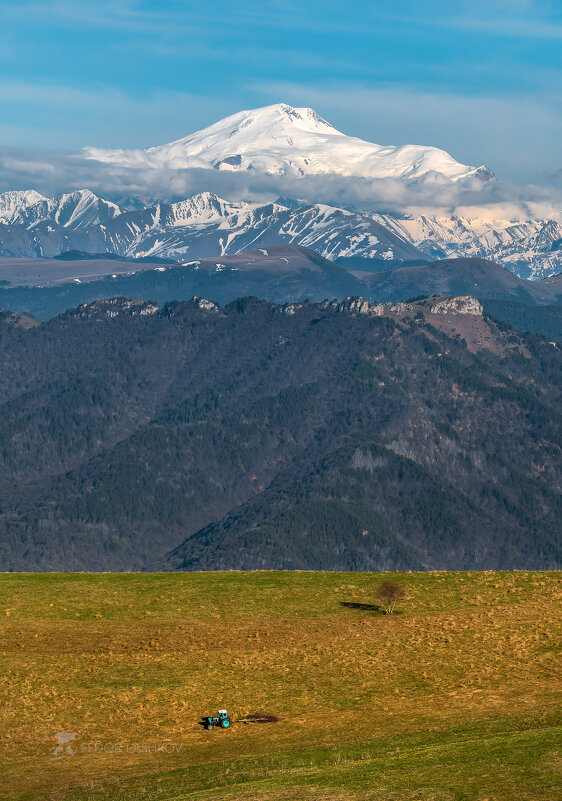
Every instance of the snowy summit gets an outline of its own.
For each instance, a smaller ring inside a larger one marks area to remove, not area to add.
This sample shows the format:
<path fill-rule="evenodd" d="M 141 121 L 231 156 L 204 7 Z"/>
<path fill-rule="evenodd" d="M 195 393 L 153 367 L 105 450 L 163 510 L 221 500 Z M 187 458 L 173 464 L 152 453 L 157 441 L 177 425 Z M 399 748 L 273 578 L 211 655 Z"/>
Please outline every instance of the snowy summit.
<path fill-rule="evenodd" d="M 146 167 L 176 169 L 201 168 L 241 172 L 250 170 L 271 175 L 290 175 L 301 176 L 334 174 L 344 176 L 413 179 L 433 172 L 454 182 L 474 175 L 488 180 L 494 176 L 485 166 L 473 167 L 456 162 L 447 152 L 434 147 L 414 145 L 382 146 L 349 136 L 337 130 L 310 108 L 294 108 L 285 104 L 277 104 L 258 109 L 239 112 L 197 132 L 171 143 L 142 150 L 106 150 L 85 147 L 84 153 L 87 158 L 106 163 L 113 163 L 128 167 Z"/>

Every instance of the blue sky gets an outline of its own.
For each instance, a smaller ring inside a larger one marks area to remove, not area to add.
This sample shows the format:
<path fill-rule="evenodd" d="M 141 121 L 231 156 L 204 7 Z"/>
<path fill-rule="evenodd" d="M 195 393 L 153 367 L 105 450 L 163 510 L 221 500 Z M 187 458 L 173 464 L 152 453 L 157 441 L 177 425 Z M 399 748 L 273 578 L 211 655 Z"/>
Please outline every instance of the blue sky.
<path fill-rule="evenodd" d="M 280 102 L 311 106 L 341 130 L 383 144 L 420 143 L 443 147 L 464 163 L 488 164 L 499 176 L 515 182 L 562 186 L 562 0 L 495 0 L 464 2 L 381 0 L 374 2 L 311 0 L 304 2 L 203 2 L 112 0 L 53 0 L 0 2 L 0 147 L 75 150 L 84 145 L 111 147 L 147 146 L 173 140 L 240 109 Z"/>

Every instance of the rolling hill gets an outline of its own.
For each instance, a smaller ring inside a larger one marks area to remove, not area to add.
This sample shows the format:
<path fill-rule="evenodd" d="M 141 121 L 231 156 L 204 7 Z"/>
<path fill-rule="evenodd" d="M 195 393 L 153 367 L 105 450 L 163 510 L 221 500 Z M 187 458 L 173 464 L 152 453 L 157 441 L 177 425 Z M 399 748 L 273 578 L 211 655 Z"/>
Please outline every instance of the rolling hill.
<path fill-rule="evenodd" d="M 0 285 L 0 306 L 47 319 L 81 303 L 120 295 L 164 302 L 202 296 L 223 304 L 245 295 L 252 295 L 279 303 L 304 300 L 321 301 L 327 298 L 344 298 L 351 295 L 360 295 L 371 301 L 404 300 L 422 295 L 470 294 L 482 299 L 506 300 L 531 305 L 561 305 L 562 289 L 558 276 L 538 281 L 520 279 L 499 265 L 480 259 L 451 259 L 372 272 L 344 267 L 302 246 L 286 244 L 253 249 L 242 253 L 175 264 L 106 260 L 54 260 L 45 268 L 60 279 L 54 285 L 18 286 Z M 46 260 L 0 260 L 0 279 L 17 270 L 31 282 L 41 282 Z M 73 273 L 83 277 L 77 280 L 68 280 Z M 96 279 L 98 273 L 106 274 Z"/>
<path fill-rule="evenodd" d="M 559 796 L 558 746 L 560 735 L 558 649 L 561 621 L 559 576 L 550 572 L 438 572 L 405 574 L 232 571 L 211 573 L 0 575 L 2 662 L 0 736 L 5 744 L 0 792 L 2 801 L 105 801 L 211 799 L 219 801 L 457 801 L 489 798 L 498 801 L 552 801 Z M 376 595 L 382 579 L 397 580 L 406 592 L 395 615 L 382 615 Z M 225 706 L 234 722 L 228 731 L 205 731 L 198 721 Z M 56 732 L 73 733 L 69 757 L 55 761 Z M 244 725 L 241 720 L 260 711 L 278 719 L 270 724 Z"/>
<path fill-rule="evenodd" d="M 391 271 L 385 271 L 369 276 L 363 271 L 352 271 L 357 278 L 364 280 L 369 287 L 371 295 L 382 299 L 403 300 L 420 294 L 433 295 L 471 294 L 481 299 L 502 299 L 531 304 L 556 304 L 561 302 L 562 294 L 559 277 L 533 281 L 519 278 L 508 270 L 493 262 L 476 258 L 444 259 L 428 264 L 397 267 Z"/>

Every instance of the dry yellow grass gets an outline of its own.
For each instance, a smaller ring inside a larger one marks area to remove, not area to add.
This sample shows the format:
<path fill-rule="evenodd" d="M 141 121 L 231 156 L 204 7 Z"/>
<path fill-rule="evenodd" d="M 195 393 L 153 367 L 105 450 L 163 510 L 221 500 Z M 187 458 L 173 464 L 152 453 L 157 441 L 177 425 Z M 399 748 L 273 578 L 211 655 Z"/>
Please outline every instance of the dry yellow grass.
<path fill-rule="evenodd" d="M 473 798 L 491 801 L 516 798 L 551 800 L 561 762 L 553 740 L 560 697 L 561 586 L 559 573 L 453 573 L 403 574 L 398 577 L 408 592 L 398 615 L 385 616 L 368 609 L 379 578 L 373 574 L 219 573 L 215 574 L 87 575 L 5 575 L 0 577 L 1 673 L 0 696 L 0 757 L 3 770 L 2 797 L 10 799 L 210 798 L 297 799 L 330 798 L 445 801 L 463 797 L 457 787 L 470 785 L 471 758 L 474 762 Z M 203 732 L 197 720 L 223 706 L 236 718 L 258 711 L 276 713 L 282 721 L 270 725 L 234 726 L 229 732 Z M 76 732 L 75 756 L 53 761 L 56 732 Z M 179 753 L 126 753 L 129 745 L 149 742 L 179 745 Z M 121 743 L 122 753 L 87 754 L 87 743 Z M 490 755 L 507 747 L 513 750 L 515 765 L 501 770 Z M 537 736 L 532 766 L 515 754 L 533 748 L 525 738 Z"/>

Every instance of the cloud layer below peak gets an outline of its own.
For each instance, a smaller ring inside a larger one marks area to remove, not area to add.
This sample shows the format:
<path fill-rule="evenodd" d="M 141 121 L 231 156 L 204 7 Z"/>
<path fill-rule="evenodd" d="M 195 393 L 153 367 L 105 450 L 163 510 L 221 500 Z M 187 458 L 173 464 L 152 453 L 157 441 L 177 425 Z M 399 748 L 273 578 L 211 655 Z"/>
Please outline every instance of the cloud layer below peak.
<path fill-rule="evenodd" d="M 484 182 L 475 178 L 454 183 L 432 172 L 414 180 L 351 178 L 334 175 L 296 177 L 290 176 L 274 176 L 252 172 L 234 172 L 211 169 L 176 169 L 123 166 L 92 161 L 81 154 L 34 150 L 29 148 L 5 148 L 0 151 L 0 191 L 15 189 L 34 189 L 48 196 L 81 188 L 88 188 L 106 198 L 118 201 L 128 198 L 137 198 L 147 204 L 157 199 L 178 200 L 200 192 L 210 191 L 228 200 L 252 200 L 266 203 L 281 197 L 291 197 L 307 203 L 321 202 L 346 208 L 398 213 L 403 211 L 416 212 L 422 210 L 452 214 L 461 207 L 465 209 L 488 209 L 488 215 L 506 218 L 521 219 L 534 217 L 562 220 L 562 191 L 554 187 L 520 186 L 501 180 Z"/>

